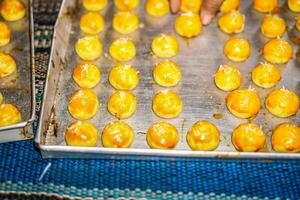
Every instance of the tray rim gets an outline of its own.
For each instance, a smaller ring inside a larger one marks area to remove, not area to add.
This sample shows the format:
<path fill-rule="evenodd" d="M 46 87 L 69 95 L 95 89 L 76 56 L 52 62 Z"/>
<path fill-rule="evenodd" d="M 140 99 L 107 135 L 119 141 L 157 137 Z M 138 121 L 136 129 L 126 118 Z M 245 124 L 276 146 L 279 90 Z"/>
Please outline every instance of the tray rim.
<path fill-rule="evenodd" d="M 155 159 L 164 159 L 168 158 L 181 159 L 179 158 L 186 159 L 208 158 L 219 159 L 242 159 L 261 160 L 259 159 L 268 160 L 277 160 L 275 159 L 283 160 L 285 159 L 290 160 L 300 160 L 300 153 L 290 153 L 268 152 L 245 152 L 213 151 L 203 151 L 181 150 L 146 149 L 130 148 L 116 148 L 94 147 L 82 147 L 70 146 L 48 145 L 41 143 L 42 127 L 42 117 L 44 113 L 45 101 L 47 95 L 48 83 L 49 82 L 47 77 L 45 85 L 43 99 L 37 132 L 34 138 L 34 143 L 35 147 L 39 150 L 44 158 L 99 158 L 103 157 L 107 158 L 126 157 L 126 156 L 130 159 L 134 159 L 139 158 L 140 160 Z M 55 52 L 54 46 L 55 40 L 57 33 L 57 26 L 62 15 L 64 11 L 63 9 L 65 4 L 68 0 L 62 0 L 60 9 L 57 20 L 54 27 L 53 39 L 51 43 L 51 48 L 50 59 L 49 59 L 47 76 L 49 78 L 50 70 L 49 70 L 52 66 L 52 57 Z M 63 153 L 63 156 L 57 156 L 57 153 Z"/>
<path fill-rule="evenodd" d="M 33 4 L 32 0 L 28 0 L 29 5 L 28 3 L 29 26 L 29 30 L 30 50 L 30 59 L 31 79 L 31 114 L 29 119 L 25 121 L 23 121 L 19 123 L 7 126 L 0 127 L 0 132 L 14 129 L 18 129 L 23 128 L 31 124 L 35 119 L 36 102 L 35 95 L 35 62 L 34 43 L 34 29 L 33 10 Z"/>

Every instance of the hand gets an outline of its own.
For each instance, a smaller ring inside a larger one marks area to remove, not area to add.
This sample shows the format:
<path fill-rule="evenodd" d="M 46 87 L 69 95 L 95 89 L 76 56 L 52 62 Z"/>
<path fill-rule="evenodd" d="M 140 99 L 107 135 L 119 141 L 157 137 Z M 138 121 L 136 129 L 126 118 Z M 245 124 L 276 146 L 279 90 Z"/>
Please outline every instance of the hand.
<path fill-rule="evenodd" d="M 202 21 L 203 24 L 206 25 L 210 23 L 216 14 L 223 1 L 224 0 L 203 0 L 201 11 L 200 13 Z M 180 7 L 180 0 L 170 0 L 171 6 L 171 12 L 175 13 L 179 11 Z"/>

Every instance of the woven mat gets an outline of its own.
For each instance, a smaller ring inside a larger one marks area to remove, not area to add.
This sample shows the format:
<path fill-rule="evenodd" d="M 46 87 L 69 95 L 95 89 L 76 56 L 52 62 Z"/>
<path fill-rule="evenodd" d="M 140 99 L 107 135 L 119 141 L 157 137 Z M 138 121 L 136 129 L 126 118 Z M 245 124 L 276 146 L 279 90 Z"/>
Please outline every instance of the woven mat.
<path fill-rule="evenodd" d="M 79 199 L 83 198 L 94 199 L 122 199 L 126 198 L 143 199 L 270 199 L 278 198 L 300 199 L 300 161 L 256 161 L 199 159 L 191 161 L 131 161 L 109 160 L 84 160 L 42 159 L 38 151 L 34 149 L 32 141 L 24 141 L 0 145 L 0 199 L 22 199 L 26 200 L 39 199 Z M 53 27 L 60 4 L 58 0 L 47 1 L 35 0 L 34 5 L 36 61 L 37 113 L 39 113 L 46 75 L 50 49 Z"/>

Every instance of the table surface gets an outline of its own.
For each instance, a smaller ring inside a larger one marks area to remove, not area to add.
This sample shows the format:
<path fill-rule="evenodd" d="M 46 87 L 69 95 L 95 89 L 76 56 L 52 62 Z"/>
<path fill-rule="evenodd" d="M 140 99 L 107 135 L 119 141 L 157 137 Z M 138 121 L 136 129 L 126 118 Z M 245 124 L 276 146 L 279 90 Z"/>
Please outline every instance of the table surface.
<path fill-rule="evenodd" d="M 282 160 L 272 161 L 268 160 L 260 161 L 249 160 L 203 159 L 190 160 L 160 161 L 85 160 L 42 159 L 39 153 L 34 147 L 32 141 L 23 141 L 0 145 L 0 199 L 67 199 L 79 197 L 90 197 L 102 199 L 113 199 L 123 197 L 129 198 L 166 199 L 268 199 L 280 198 L 300 199 L 300 162 L 295 160 L 286 161 Z M 59 0 L 50 1 L 42 0 L 35 0 L 34 5 L 36 66 L 37 114 L 39 112 L 50 49 L 53 27 L 60 4 Z"/>

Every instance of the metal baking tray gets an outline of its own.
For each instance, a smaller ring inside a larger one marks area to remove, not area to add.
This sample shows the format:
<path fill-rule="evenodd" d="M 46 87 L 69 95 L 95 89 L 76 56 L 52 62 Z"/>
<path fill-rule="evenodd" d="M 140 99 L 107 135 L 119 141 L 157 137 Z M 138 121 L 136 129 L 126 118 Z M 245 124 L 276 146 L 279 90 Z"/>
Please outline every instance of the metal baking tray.
<path fill-rule="evenodd" d="M 111 26 L 112 13 L 116 12 L 111 1 L 105 11 L 101 11 L 106 20 L 106 30 L 98 35 L 104 45 L 104 52 L 101 58 L 95 61 L 101 68 L 102 76 L 101 83 L 94 90 L 98 95 L 100 102 L 100 108 L 96 116 L 90 120 L 99 130 L 99 143 L 97 147 L 72 147 L 65 144 L 64 133 L 68 125 L 76 120 L 72 119 L 67 109 L 68 100 L 72 92 L 79 88 L 72 79 L 72 70 L 80 60 L 74 49 L 74 45 L 77 39 L 84 34 L 79 30 L 79 18 L 85 12 L 79 1 L 64 0 L 62 4 L 55 30 L 46 86 L 38 132 L 35 142 L 44 157 L 87 158 L 118 158 L 123 159 L 176 158 L 215 157 L 273 159 L 280 158 L 291 159 L 300 158 L 300 154 L 285 154 L 272 152 L 270 137 L 272 128 L 279 123 L 288 121 L 299 124 L 300 120 L 300 112 L 295 116 L 285 119 L 277 118 L 268 113 L 264 107 L 254 120 L 255 123 L 260 124 L 268 135 L 266 147 L 260 152 L 250 153 L 237 152 L 231 142 L 231 132 L 239 124 L 248 121 L 232 116 L 226 108 L 225 99 L 228 93 L 217 90 L 213 80 L 213 75 L 219 65 L 230 63 L 223 54 L 223 44 L 230 36 L 219 31 L 215 19 L 212 24 L 204 28 L 203 33 L 197 38 L 186 40 L 176 35 L 173 29 L 174 16 L 170 15 L 160 18 L 149 17 L 145 12 L 142 3 L 136 11 L 140 18 L 141 25 L 139 30 L 128 36 L 135 41 L 138 50 L 136 58 L 129 63 L 133 64 L 140 73 L 140 84 L 134 91 L 138 99 L 137 111 L 134 116 L 124 121 L 130 124 L 135 132 L 135 139 L 131 148 L 125 149 L 103 148 L 101 144 L 101 132 L 106 124 L 117 119 L 108 113 L 107 108 L 108 97 L 115 91 L 108 82 L 108 74 L 114 63 L 108 54 L 108 46 L 113 38 L 121 36 L 114 31 Z M 150 48 L 152 38 L 159 33 L 171 33 L 177 36 L 180 43 L 180 53 L 175 57 L 171 59 L 181 66 L 183 78 L 180 84 L 172 89 L 180 95 L 184 103 L 184 109 L 178 118 L 169 120 L 162 119 L 156 116 L 151 109 L 152 99 L 155 93 L 163 88 L 154 83 L 152 76 L 153 65 L 162 59 L 153 57 Z M 238 35 L 247 38 L 252 42 L 252 55 L 245 63 L 233 63 L 242 71 L 244 81 L 242 87 L 252 87 L 256 89 L 263 103 L 266 94 L 272 90 L 260 89 L 251 82 L 250 72 L 255 65 L 262 60 L 260 52 L 263 44 L 268 40 L 261 35 L 259 30 L 260 22 L 264 15 L 253 10 L 250 1 L 242 0 L 241 5 L 241 11 L 246 14 L 246 24 L 244 33 Z M 218 148 L 214 151 L 209 152 L 195 151 L 190 150 L 185 139 L 187 130 L 198 120 L 209 120 L 216 124 L 221 133 L 221 142 Z M 149 126 L 158 121 L 168 121 L 177 127 L 181 139 L 174 150 L 155 150 L 148 147 L 145 134 Z M 291 60 L 287 65 L 279 66 L 282 71 L 282 80 L 277 88 L 284 86 L 293 90 L 300 96 L 300 77 L 299 58 Z M 281 14 L 287 21 L 290 28 L 293 24 L 295 15 L 283 5 Z M 222 115 L 222 119 L 215 119 L 213 114 Z M 293 50 L 297 50 L 296 45 Z"/>
<path fill-rule="evenodd" d="M 22 121 L 19 123 L 7 126 L 0 127 L 0 142 L 6 142 L 33 138 L 32 129 L 29 125 L 34 121 L 35 115 L 35 97 L 34 64 L 34 56 L 33 31 L 32 0 L 22 0 L 22 1 L 26 7 L 26 16 L 22 19 L 15 22 L 7 22 L 0 17 L 2 22 L 3 21 L 8 24 L 12 31 L 12 38 L 10 43 L 4 47 L 0 47 L 0 51 L 8 53 L 13 56 L 17 64 L 17 72 L 10 76 L 0 79 L 0 91 L 4 97 L 4 102 L 11 103 L 17 106 L 21 113 Z"/>

